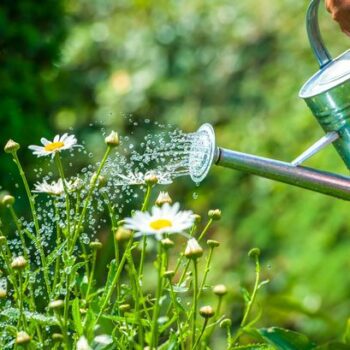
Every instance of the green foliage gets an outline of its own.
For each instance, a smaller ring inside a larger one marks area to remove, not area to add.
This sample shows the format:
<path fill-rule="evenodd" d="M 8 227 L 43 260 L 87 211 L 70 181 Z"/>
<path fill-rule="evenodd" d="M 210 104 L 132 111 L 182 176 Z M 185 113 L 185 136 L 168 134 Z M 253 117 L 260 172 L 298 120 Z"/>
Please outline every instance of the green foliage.
<path fill-rule="evenodd" d="M 3 143 L 10 137 L 22 139 L 25 133 L 29 144 L 32 137 L 47 136 L 40 120 L 51 123 L 58 131 L 73 127 L 87 135 L 89 149 L 99 149 L 95 136 L 96 130 L 87 127 L 90 122 L 105 124 L 129 131 L 122 113 L 132 114 L 135 120 L 147 118 L 173 124 L 187 131 L 194 131 L 202 122 L 210 122 L 214 125 L 219 146 L 288 161 L 293 159 L 321 136 L 322 132 L 304 103 L 296 96 L 300 87 L 318 68 L 307 41 L 304 23 L 307 1 L 260 1 L 250 0 L 231 2 L 225 0 L 153 1 L 148 0 L 94 1 L 80 0 L 66 3 L 65 14 L 69 33 L 56 68 L 52 68 L 52 62 L 57 60 L 64 18 L 58 2 L 46 2 L 38 6 L 27 0 L 8 3 L 0 8 L 1 55 L 0 113 Z M 301 330 L 314 339 L 340 338 L 350 307 L 350 276 L 348 272 L 350 243 L 348 213 L 350 208 L 345 202 L 237 172 L 214 168 L 200 187 L 195 189 L 190 181 L 180 180 L 171 187 L 174 193 L 184 193 L 198 212 L 205 213 L 209 205 L 221 207 L 224 213 L 219 229 L 211 229 L 209 233 L 215 238 L 224 237 L 227 244 L 219 259 L 213 261 L 215 271 L 222 274 L 227 284 L 234 282 L 237 296 L 240 282 L 250 283 L 244 265 L 238 265 L 250 246 L 260 246 L 264 252 L 261 272 L 272 281 L 261 295 L 264 312 L 261 322 Z M 348 48 L 349 42 L 321 6 L 321 30 L 334 57 Z M 336 152 L 330 147 L 309 161 L 306 165 L 348 174 Z M 227 305 L 227 315 L 233 315 L 234 325 L 239 325 L 238 313 L 244 300 Z M 39 54 L 48 41 L 52 44 L 48 53 Z M 6 182 L 9 165 L 1 162 Z M 52 36 L 52 40 L 41 41 L 43 32 Z M 34 15 L 42 12 L 46 15 L 39 20 Z M 131 138 L 138 142 L 138 131 Z M 196 191 L 196 200 L 192 199 L 191 191 Z M 28 47 L 28 54 L 18 54 Z M 28 17 L 22 13 L 35 13 Z"/>

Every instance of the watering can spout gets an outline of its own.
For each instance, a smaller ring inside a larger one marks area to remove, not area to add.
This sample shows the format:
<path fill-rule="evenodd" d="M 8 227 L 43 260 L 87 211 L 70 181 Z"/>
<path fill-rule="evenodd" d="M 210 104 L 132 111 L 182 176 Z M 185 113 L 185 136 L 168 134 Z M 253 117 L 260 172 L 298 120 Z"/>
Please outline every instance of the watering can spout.
<path fill-rule="evenodd" d="M 210 124 L 203 124 L 194 135 L 190 153 L 189 162 L 190 176 L 195 182 L 199 182 L 204 179 L 213 164 L 224 167 L 241 171 L 288 184 L 321 193 L 346 200 L 350 200 L 350 177 L 338 175 L 306 167 L 296 166 L 291 163 L 270 159 L 226 149 L 216 146 L 214 130 Z"/>

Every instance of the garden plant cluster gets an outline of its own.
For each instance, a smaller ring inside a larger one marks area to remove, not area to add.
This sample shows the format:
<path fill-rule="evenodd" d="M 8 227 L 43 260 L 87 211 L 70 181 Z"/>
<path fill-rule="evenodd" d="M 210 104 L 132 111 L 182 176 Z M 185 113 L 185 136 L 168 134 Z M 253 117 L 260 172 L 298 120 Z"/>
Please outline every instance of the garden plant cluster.
<path fill-rule="evenodd" d="M 207 220 L 189 210 L 180 210 L 180 203 L 174 203 L 168 192 L 160 192 L 153 204 L 151 198 L 158 181 L 157 175 L 151 172 L 144 174 L 144 196 L 142 206 L 131 211 L 130 215 L 121 220 L 106 188 L 107 180 L 102 172 L 111 153 L 118 151 L 119 135 L 113 131 L 105 138 L 106 152 L 90 176 L 66 179 L 63 154 L 81 147 L 74 135 L 58 135 L 51 141 L 41 138 L 42 146 L 28 146 L 36 157 L 45 157 L 54 164 L 57 181 L 44 180 L 33 185 L 29 184 L 18 155 L 21 145 L 10 139 L 5 146 L 5 152 L 11 156 L 18 169 L 27 197 L 18 199 L 9 194 L 2 195 L 1 201 L 13 222 L 2 222 L 0 229 L 0 254 L 1 264 L 0 287 L 0 322 L 1 326 L 0 349 L 62 349 L 67 350 L 158 349 L 201 350 L 212 349 L 211 340 L 219 332 L 226 340 L 226 349 L 268 349 L 273 350 L 350 349 L 350 325 L 341 342 L 318 346 L 305 336 L 292 331 L 275 327 L 257 328 L 263 307 L 257 302 L 257 293 L 269 280 L 260 280 L 260 249 L 252 248 L 248 254 L 255 266 L 255 282 L 250 291 L 242 289 L 244 307 L 239 324 L 234 324 L 225 310 L 230 288 L 223 284 L 209 285 L 208 280 L 214 254 L 220 254 L 220 242 L 207 237 L 209 227 L 222 216 L 220 209 L 209 210 Z M 103 205 L 114 247 L 114 255 L 105 268 L 105 278 L 96 274 L 96 262 L 103 254 L 104 244 L 98 238 L 98 227 L 96 236 L 86 240 L 85 227 L 92 224 L 96 202 Z M 152 289 L 145 288 L 146 261 L 150 258 L 154 260 L 155 283 Z M 27 201 L 29 219 L 20 217 L 16 210 L 16 200 Z M 49 200 L 41 209 L 40 195 Z M 43 216 L 42 211 L 52 211 L 53 215 Z M 11 237 L 7 236 L 9 229 L 14 231 Z"/>

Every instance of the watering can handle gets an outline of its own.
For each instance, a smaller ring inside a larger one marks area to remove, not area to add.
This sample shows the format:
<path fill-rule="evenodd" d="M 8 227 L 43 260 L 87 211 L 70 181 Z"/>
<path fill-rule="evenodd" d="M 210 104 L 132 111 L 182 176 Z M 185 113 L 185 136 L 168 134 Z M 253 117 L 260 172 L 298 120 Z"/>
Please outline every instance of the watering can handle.
<path fill-rule="evenodd" d="M 320 33 L 318 17 L 318 11 L 320 0 L 312 0 L 309 5 L 307 12 L 306 19 L 306 24 L 309 41 L 317 60 L 321 68 L 328 64 L 332 59 L 329 53 L 324 44 Z"/>

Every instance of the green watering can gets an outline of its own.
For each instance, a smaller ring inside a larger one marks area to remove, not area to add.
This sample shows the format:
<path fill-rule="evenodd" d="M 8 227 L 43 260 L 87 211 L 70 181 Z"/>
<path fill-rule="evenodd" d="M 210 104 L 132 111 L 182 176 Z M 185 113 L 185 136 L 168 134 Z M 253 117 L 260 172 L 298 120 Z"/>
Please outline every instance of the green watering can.
<path fill-rule="evenodd" d="M 226 149 L 216 146 L 214 130 L 210 124 L 204 124 L 194 134 L 189 157 L 189 170 L 191 178 L 198 183 L 204 179 L 213 164 L 242 171 L 307 189 L 350 201 L 350 177 L 335 174 L 301 166 L 302 162 L 309 158 L 327 145 L 332 143 L 348 168 L 350 168 L 350 50 L 333 60 L 323 43 L 320 33 L 317 14 L 320 0 L 312 0 L 307 11 L 306 22 L 309 41 L 320 66 L 320 70 L 309 79 L 300 90 L 299 96 L 304 99 L 325 132 L 324 136 L 302 154 L 291 162 L 284 162 Z"/>

